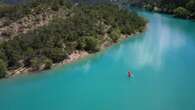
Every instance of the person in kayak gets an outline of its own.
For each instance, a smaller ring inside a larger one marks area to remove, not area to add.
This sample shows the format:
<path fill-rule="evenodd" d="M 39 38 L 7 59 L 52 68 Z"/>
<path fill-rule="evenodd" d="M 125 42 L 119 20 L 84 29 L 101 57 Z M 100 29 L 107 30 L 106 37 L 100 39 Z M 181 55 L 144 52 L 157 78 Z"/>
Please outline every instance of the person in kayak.
<path fill-rule="evenodd" d="M 129 70 L 128 75 L 128 77 L 131 78 L 132 76 L 132 74 Z"/>

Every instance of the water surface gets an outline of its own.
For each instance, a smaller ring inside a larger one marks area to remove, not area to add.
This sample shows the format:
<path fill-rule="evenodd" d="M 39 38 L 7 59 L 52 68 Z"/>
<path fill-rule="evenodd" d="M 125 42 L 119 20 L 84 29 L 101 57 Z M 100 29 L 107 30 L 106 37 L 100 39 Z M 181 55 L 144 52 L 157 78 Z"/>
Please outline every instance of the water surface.
<path fill-rule="evenodd" d="M 148 28 L 146 32 L 135 36 L 103 52 L 86 59 L 82 60 L 70 65 L 61 67 L 39 74 L 26 75 L 0 81 L 0 110 L 194 110 L 195 108 L 195 29 L 195 22 L 184 20 L 176 19 L 169 16 L 155 13 L 142 12 L 141 15 L 145 17 L 149 20 Z M 134 77 L 128 80 L 127 73 L 130 69 L 134 73 Z"/>

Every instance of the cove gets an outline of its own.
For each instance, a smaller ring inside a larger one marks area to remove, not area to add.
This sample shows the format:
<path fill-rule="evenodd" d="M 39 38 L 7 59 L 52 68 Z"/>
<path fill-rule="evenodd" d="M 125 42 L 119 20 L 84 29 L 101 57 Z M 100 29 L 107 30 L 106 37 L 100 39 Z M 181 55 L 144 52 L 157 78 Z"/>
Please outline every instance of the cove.
<path fill-rule="evenodd" d="M 89 58 L 84 59 L 70 65 L 59 67 L 49 71 L 35 74 L 19 76 L 10 79 L 0 80 L 0 110 L 195 110 L 195 67 L 194 69 L 195 62 L 195 22 L 173 18 L 173 17 L 161 14 L 146 12 L 140 12 L 140 14 L 149 20 L 148 28 L 145 32 L 127 40 Z M 134 73 L 134 77 L 128 80 L 127 73 L 130 69 Z"/>

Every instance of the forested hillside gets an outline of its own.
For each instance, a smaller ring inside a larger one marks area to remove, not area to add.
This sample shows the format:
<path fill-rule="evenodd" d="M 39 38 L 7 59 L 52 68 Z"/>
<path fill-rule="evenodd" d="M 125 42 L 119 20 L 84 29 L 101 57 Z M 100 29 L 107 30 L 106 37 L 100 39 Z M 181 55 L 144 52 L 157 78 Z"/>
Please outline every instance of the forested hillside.
<path fill-rule="evenodd" d="M 145 27 L 146 22 L 143 18 L 138 16 L 137 14 L 124 9 L 119 8 L 117 5 L 108 4 L 88 5 L 82 5 L 65 0 L 36 0 L 31 2 L 24 4 L 14 6 L 12 5 L 2 4 L 0 11 L 0 20 L 1 24 L 0 29 L 1 38 L 0 49 L 0 77 L 5 77 L 7 74 L 7 70 L 11 70 L 23 67 L 30 68 L 34 71 L 38 70 L 42 67 L 45 69 L 51 68 L 52 63 L 58 63 L 64 60 L 64 59 L 68 59 L 70 54 L 76 50 L 92 53 L 96 52 L 100 50 L 102 45 L 106 42 L 116 42 L 120 39 L 121 35 L 130 35 L 134 33 L 143 31 Z"/>
<path fill-rule="evenodd" d="M 173 14 L 174 16 L 187 19 L 195 19 L 195 0 L 129 0 L 129 1 L 132 5 L 142 7 L 151 11 L 153 11 L 167 13 Z"/>

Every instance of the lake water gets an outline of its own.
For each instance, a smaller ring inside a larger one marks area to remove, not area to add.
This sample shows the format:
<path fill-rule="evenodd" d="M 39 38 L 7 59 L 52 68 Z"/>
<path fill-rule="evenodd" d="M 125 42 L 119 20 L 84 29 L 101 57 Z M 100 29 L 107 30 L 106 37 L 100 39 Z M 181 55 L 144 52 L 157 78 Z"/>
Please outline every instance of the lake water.
<path fill-rule="evenodd" d="M 146 32 L 135 36 L 132 38 L 110 48 L 105 51 L 92 56 L 86 59 L 81 60 L 73 64 L 61 67 L 59 67 L 41 74 L 37 73 L 29 75 L 24 75 L 9 79 L 0 80 L 0 110 L 195 110 L 195 22 L 173 18 L 169 16 L 155 13 L 141 12 L 140 14 L 148 19 L 149 23 Z M 130 70 L 134 73 L 134 77 L 130 80 L 127 76 L 127 72 Z"/>

